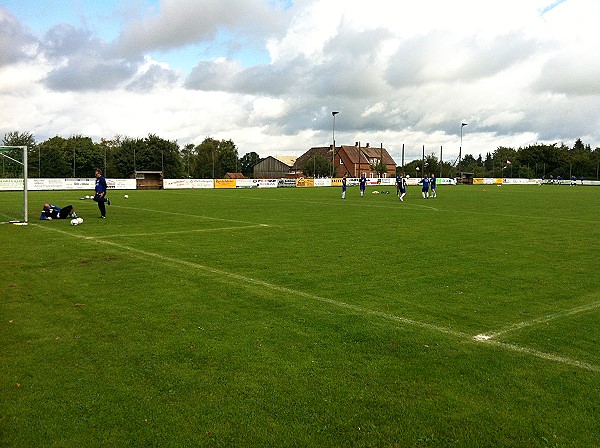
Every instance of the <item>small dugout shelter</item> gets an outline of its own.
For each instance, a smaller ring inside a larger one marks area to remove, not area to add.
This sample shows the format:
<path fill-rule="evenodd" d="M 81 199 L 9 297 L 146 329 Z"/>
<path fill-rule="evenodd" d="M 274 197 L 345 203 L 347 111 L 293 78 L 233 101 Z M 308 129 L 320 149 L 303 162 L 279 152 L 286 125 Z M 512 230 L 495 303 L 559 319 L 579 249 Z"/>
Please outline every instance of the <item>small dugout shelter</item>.
<path fill-rule="evenodd" d="M 156 190 L 163 189 L 163 171 L 134 171 L 134 177 L 136 181 L 136 188 L 139 190 Z"/>
<path fill-rule="evenodd" d="M 468 184 L 472 185 L 473 183 L 474 173 L 470 172 L 460 172 L 457 181 L 457 183 L 464 184 Z"/>

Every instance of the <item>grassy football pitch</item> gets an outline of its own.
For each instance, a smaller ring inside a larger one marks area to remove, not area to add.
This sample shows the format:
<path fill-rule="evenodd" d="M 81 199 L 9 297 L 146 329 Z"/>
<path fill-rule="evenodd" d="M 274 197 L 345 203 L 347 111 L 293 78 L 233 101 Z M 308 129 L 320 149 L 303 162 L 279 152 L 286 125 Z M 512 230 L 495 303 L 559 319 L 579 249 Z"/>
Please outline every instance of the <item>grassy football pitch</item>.
<path fill-rule="evenodd" d="M 30 226 L 1 225 L 0 378 L 0 447 L 189 447 L 193 446 L 404 447 L 600 447 L 600 256 L 600 188 L 557 186 L 487 186 L 438 187 L 438 198 L 423 200 L 417 187 L 410 188 L 403 204 L 393 193 L 361 196 L 353 186 L 342 201 L 340 188 L 112 192 L 106 220 L 100 220 L 96 203 L 79 199 L 81 192 L 30 192 Z M 43 202 L 73 204 L 85 223 L 72 227 L 68 221 L 36 221 Z"/>

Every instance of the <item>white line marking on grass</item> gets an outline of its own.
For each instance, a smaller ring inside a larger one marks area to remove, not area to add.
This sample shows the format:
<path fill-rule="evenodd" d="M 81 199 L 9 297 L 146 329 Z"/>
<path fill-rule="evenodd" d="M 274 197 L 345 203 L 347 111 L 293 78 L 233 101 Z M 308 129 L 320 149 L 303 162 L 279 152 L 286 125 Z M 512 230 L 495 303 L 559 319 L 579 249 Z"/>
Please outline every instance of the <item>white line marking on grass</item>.
<path fill-rule="evenodd" d="M 544 352 L 535 349 L 497 341 L 490 339 L 485 340 L 483 339 L 475 339 L 476 337 L 473 339 L 483 343 L 495 346 L 505 350 L 524 354 L 536 357 L 550 361 L 556 362 L 586 370 L 597 373 L 600 373 L 600 366 L 595 365 L 577 360 L 571 358 Z"/>
<path fill-rule="evenodd" d="M 171 215 L 203 219 L 209 220 L 220 221 L 253 225 L 257 225 L 260 223 L 246 221 L 236 220 L 224 218 L 219 218 L 201 215 L 196 215 L 187 213 L 175 212 L 163 210 L 146 209 L 146 208 L 131 207 L 127 206 L 122 208 L 141 211 L 152 213 L 158 213 Z"/>
<path fill-rule="evenodd" d="M 495 341 L 485 335 L 474 336 L 446 327 L 411 319 L 361 307 L 336 300 L 277 285 L 261 280 L 196 263 L 177 259 L 110 241 L 102 240 L 93 236 L 77 235 L 66 231 L 37 224 L 32 225 L 49 231 L 53 231 L 81 239 L 91 241 L 134 253 L 143 256 L 145 261 L 149 257 L 156 259 L 169 265 L 179 265 L 214 274 L 217 279 L 221 281 L 226 278 L 263 287 L 268 289 L 317 301 L 355 312 L 361 315 L 370 315 L 407 325 L 414 326 L 449 335 L 461 339 L 482 343 L 489 344 L 502 349 L 568 365 L 591 371 L 600 374 L 600 367 L 573 359 L 512 344 Z"/>
<path fill-rule="evenodd" d="M 474 337 L 479 340 L 488 340 L 510 332 L 517 331 L 521 329 L 543 323 L 569 316 L 578 314 L 600 308 L 600 300 L 589 304 L 582 305 L 571 309 L 562 311 L 526 321 L 519 322 L 498 330 L 478 335 Z"/>
<path fill-rule="evenodd" d="M 438 211 L 441 211 L 437 208 L 430 206 L 416 204 L 408 203 L 407 205 L 409 206 L 421 208 L 427 209 L 440 212 Z"/>
<path fill-rule="evenodd" d="M 101 239 L 105 239 L 115 237 L 124 237 L 155 236 L 177 234 L 195 233 L 214 232 L 236 230 L 244 230 L 254 228 L 261 228 L 272 227 L 266 224 L 258 224 L 255 225 L 223 227 L 204 229 L 195 229 L 176 231 L 157 232 L 147 233 L 136 233 L 114 234 L 97 236 L 96 238 Z"/>

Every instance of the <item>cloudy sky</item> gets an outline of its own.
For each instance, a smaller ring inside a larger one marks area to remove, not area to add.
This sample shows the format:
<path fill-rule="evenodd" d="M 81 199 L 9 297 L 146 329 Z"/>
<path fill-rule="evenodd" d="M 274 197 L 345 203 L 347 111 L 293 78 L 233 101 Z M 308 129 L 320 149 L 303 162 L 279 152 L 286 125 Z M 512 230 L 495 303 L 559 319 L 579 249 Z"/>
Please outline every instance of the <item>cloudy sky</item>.
<path fill-rule="evenodd" d="M 537 142 L 562 142 L 571 147 L 578 137 L 594 148 L 600 145 L 600 54 L 597 31 L 600 8 L 599 0 L 368 0 L 0 0 L 0 132 L 32 132 L 39 142 L 54 136 L 85 135 L 96 141 L 114 136 L 145 137 L 150 133 L 183 144 L 201 142 L 204 138 L 233 139 L 241 155 L 254 150 L 260 155 L 300 155 L 310 147 L 331 145 L 334 127 L 331 111 L 340 111 L 335 120 L 336 144 L 368 143 L 388 148 L 399 165 L 403 144 L 406 162 L 420 157 L 423 144 L 427 154 L 443 152 L 443 160 L 452 161 L 458 156 L 463 121 L 462 154 L 484 155 L 500 146 L 518 147 Z"/>

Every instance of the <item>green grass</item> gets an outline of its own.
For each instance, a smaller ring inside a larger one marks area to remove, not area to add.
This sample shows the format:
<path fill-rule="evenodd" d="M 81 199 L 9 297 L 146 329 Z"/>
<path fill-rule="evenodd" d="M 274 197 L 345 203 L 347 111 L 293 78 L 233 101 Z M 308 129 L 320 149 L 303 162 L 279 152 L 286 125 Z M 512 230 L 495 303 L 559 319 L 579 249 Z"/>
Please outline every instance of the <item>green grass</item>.
<path fill-rule="evenodd" d="M 0 447 L 206 446 L 459 447 L 600 447 L 597 417 L 600 412 L 600 293 L 598 243 L 600 236 L 600 190 L 592 187 L 532 186 L 462 186 L 438 188 L 438 198 L 424 201 L 414 186 L 403 204 L 393 194 L 358 196 L 358 188 L 350 188 L 343 202 L 338 189 L 133 191 L 127 201 L 114 191 L 107 220 L 99 220 L 95 202 L 78 200 L 78 192 L 30 192 L 31 224 L 26 227 L 0 225 L 1 260 L 0 343 Z M 61 205 L 71 202 L 86 222 L 75 228 L 61 221 L 38 222 L 37 206 L 48 200 Z M 492 336 L 488 341 L 475 340 L 476 335 Z"/>

